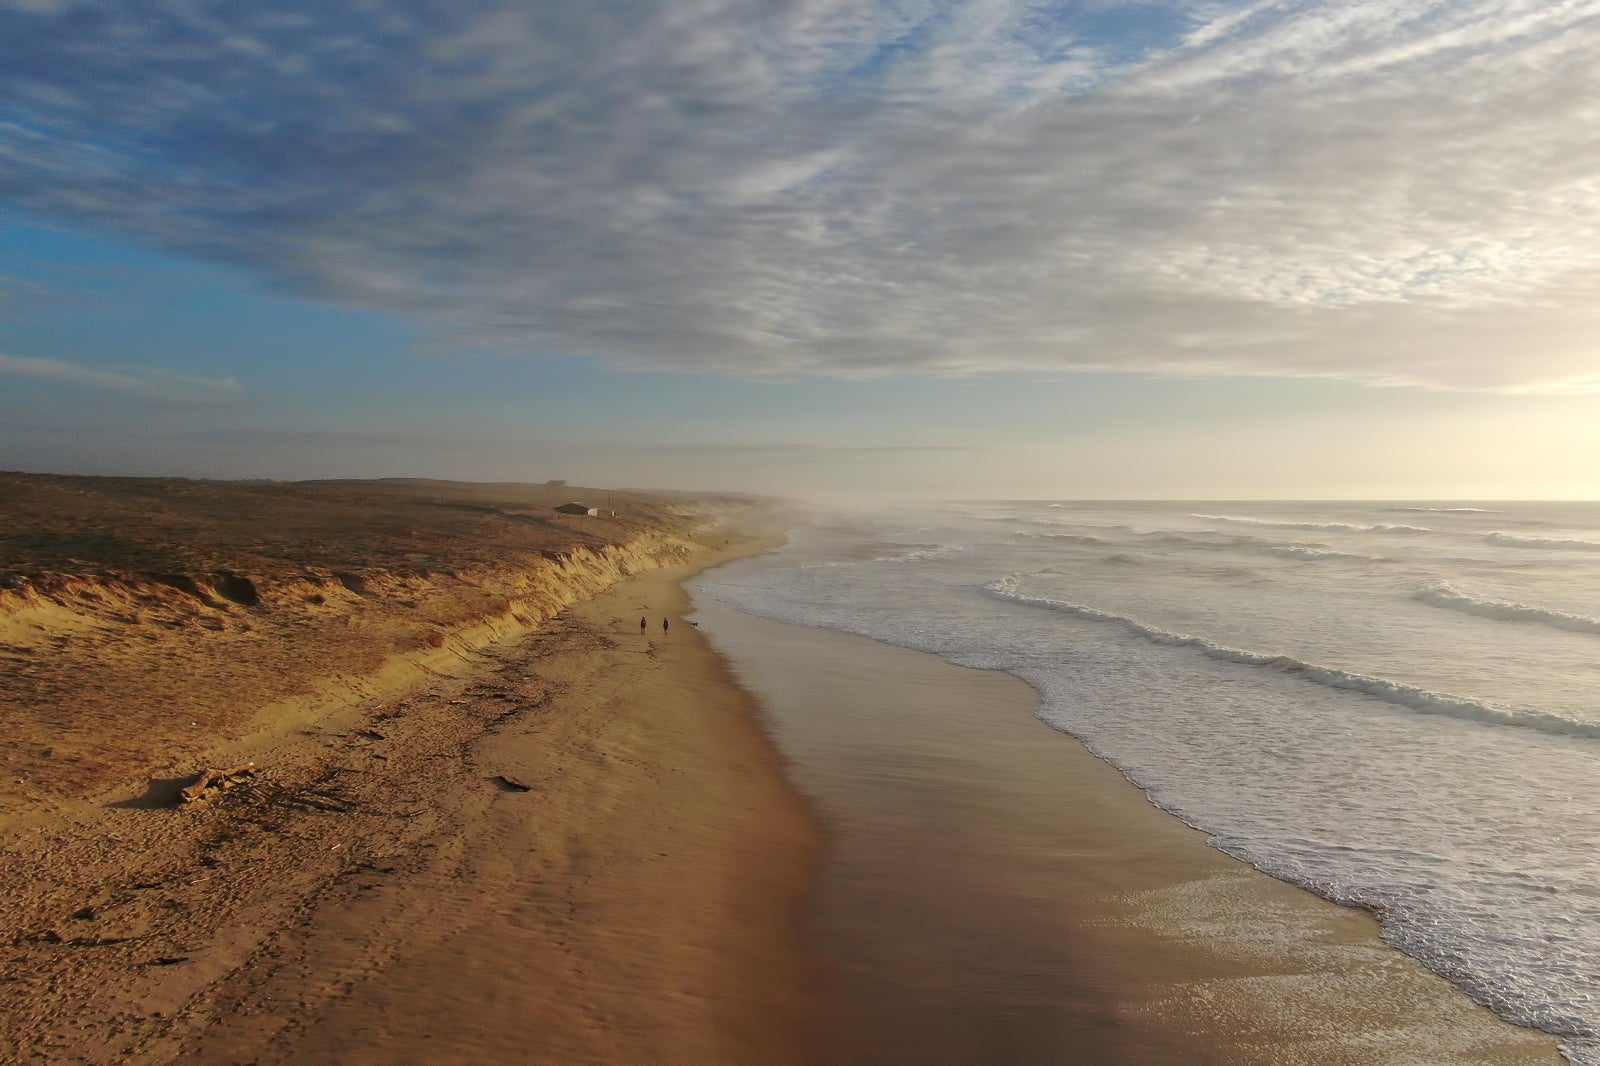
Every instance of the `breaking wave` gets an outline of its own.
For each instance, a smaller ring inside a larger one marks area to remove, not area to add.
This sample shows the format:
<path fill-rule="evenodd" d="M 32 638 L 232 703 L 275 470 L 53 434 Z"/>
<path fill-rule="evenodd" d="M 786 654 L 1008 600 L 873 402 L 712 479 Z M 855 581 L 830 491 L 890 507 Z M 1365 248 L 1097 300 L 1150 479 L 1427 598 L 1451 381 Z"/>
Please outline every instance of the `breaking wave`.
<path fill-rule="evenodd" d="M 1023 531 L 1016 534 L 1017 537 L 1033 539 L 1044 539 L 1088 546 L 1109 546 L 1111 542 L 1093 536 L 1073 534 L 1033 533 Z"/>
<path fill-rule="evenodd" d="M 1272 554 L 1290 558 L 1313 560 L 1348 560 L 1364 562 L 1382 562 L 1388 560 L 1378 556 L 1367 556 L 1337 551 L 1329 548 L 1310 545 L 1281 544 L 1279 545 L 1266 545 L 1265 550 Z"/>
<path fill-rule="evenodd" d="M 1537 548 L 1582 551 L 1600 551 L 1600 542 L 1576 539 L 1541 538 L 1521 536 L 1502 532 L 1494 532 L 1486 535 L 1485 540 L 1489 543 L 1501 546 L 1524 548 Z"/>
<path fill-rule="evenodd" d="M 1153 544 L 1203 547 L 1210 548 L 1228 548 L 1235 547 L 1256 539 L 1248 536 L 1223 533 L 1211 530 L 1173 530 L 1155 529 L 1138 534 L 1143 542 Z"/>
<path fill-rule="evenodd" d="M 1501 513 L 1489 509 L 1473 507 L 1432 507 L 1410 506 L 1397 506 L 1383 509 L 1392 513 L 1452 513 L 1475 514 L 1486 514 Z"/>
<path fill-rule="evenodd" d="M 998 598 L 1067 614 L 1090 620 L 1115 624 L 1133 634 L 1160 645 L 1192 648 L 1211 659 L 1269 669 L 1329 688 L 1363 693 L 1397 706 L 1425 713 L 1498 725 L 1523 727 L 1551 734 L 1600 739 L 1600 724 L 1583 722 L 1547 712 L 1503 706 L 1412 686 L 1404 683 L 1302 661 L 1291 656 L 1248 651 L 1214 643 L 1197 636 L 1166 631 L 1124 616 L 1079 604 L 1028 595 L 1017 588 L 1021 575 L 1012 573 L 985 586 L 985 591 Z"/>
<path fill-rule="evenodd" d="M 1191 517 L 1206 521 L 1212 521 L 1265 528 L 1338 532 L 1348 532 L 1367 533 L 1372 532 L 1414 534 L 1436 532 L 1426 527 L 1398 524 L 1363 525 L 1348 523 L 1325 523 L 1267 520 L 1225 515 L 1191 514 Z"/>
<path fill-rule="evenodd" d="M 1600 619 L 1508 601 L 1478 598 L 1454 589 L 1447 585 L 1439 584 L 1417 591 L 1412 598 L 1425 604 L 1477 616 L 1500 620 L 1535 623 L 1571 632 L 1600 635 Z"/>

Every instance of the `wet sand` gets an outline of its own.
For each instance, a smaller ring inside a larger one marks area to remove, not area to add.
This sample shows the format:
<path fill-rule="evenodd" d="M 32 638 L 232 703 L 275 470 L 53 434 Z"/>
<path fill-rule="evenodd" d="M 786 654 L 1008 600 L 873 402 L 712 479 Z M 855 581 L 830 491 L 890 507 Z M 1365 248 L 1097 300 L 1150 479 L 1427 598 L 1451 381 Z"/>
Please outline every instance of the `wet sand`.
<path fill-rule="evenodd" d="M 1305 1063 L 1561 1063 L 1553 1038 L 1507 1024 L 1379 939 L 1375 919 L 1277 881 L 1209 847 L 1204 836 L 1148 803 L 1138 790 L 1079 744 L 1033 718 L 1033 690 L 1010 676 L 959 668 L 934 657 L 846 634 L 756 619 L 699 596 L 695 618 L 764 707 L 793 779 L 816 805 L 828 833 L 827 857 L 810 929 L 828 971 L 822 1061 L 865 1063 Z"/>

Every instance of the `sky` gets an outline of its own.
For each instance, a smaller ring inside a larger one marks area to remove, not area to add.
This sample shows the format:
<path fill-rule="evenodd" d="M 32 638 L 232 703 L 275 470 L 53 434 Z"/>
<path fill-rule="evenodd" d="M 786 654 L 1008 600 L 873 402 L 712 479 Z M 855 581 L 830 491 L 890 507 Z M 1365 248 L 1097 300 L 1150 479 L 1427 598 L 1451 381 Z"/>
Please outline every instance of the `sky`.
<path fill-rule="evenodd" d="M 1600 0 L 1163 1 L 769 0 L 261 3 L 191 0 L 0 0 L 0 468 L 76 473 L 286 478 L 416 476 L 872 497 L 1517 499 L 1600 496 Z"/>

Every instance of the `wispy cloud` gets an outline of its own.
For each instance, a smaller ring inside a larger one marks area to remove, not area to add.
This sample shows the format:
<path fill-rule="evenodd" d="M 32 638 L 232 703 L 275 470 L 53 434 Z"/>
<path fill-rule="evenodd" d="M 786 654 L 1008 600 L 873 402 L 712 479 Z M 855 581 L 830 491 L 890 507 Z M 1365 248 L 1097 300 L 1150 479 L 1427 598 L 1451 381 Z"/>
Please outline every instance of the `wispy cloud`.
<path fill-rule="evenodd" d="M 214 399 L 241 393 L 244 387 L 236 378 L 208 379 L 155 368 L 109 368 L 91 367 L 55 359 L 18 357 L 0 354 L 0 374 L 105 390 L 156 399 Z"/>
<path fill-rule="evenodd" d="M 0 198 L 34 213 L 252 269 L 291 292 L 419 316 L 447 343 L 613 356 L 649 364 L 748 374 L 933 372 L 1089 368 L 1165 373 L 1321 376 L 1436 387 L 1553 390 L 1591 387 L 1600 303 L 1600 7 L 1592 0 L 1374 0 L 1368 3 L 1140 4 L 957 0 L 719 0 L 645 6 L 592 0 L 507 4 L 88 4 L 0 4 Z"/>

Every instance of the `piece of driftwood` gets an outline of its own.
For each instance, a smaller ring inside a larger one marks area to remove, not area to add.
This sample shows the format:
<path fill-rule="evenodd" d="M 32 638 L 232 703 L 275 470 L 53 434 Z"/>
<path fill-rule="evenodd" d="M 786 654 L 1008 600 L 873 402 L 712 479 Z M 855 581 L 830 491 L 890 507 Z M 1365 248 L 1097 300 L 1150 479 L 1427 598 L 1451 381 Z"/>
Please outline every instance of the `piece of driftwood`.
<path fill-rule="evenodd" d="M 254 762 L 247 762 L 227 769 L 206 769 L 199 774 L 194 781 L 180 790 L 179 798 L 180 804 L 188 804 L 208 797 L 254 777 L 257 771 Z"/>

